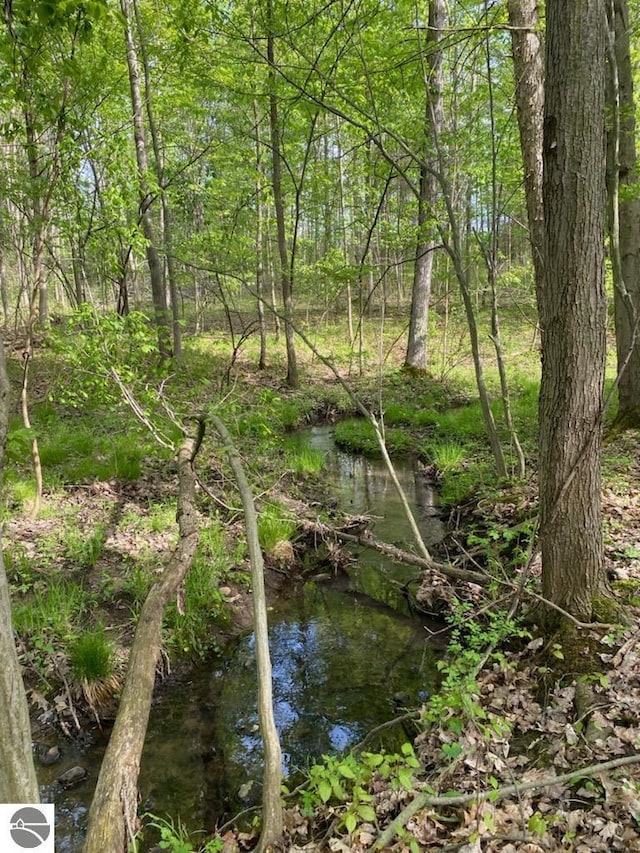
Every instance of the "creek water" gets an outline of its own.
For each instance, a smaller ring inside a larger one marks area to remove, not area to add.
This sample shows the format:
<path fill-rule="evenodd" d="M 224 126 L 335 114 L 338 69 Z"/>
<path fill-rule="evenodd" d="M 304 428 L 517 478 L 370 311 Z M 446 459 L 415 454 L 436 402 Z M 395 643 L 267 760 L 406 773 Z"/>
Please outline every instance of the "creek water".
<path fill-rule="evenodd" d="M 417 574 L 415 567 L 401 566 L 374 552 L 357 550 L 347 576 L 296 585 L 271 612 L 269 619 L 276 721 L 282 741 L 284 771 L 291 778 L 324 753 L 334 753 L 359 743 L 371 729 L 399 715 L 399 707 L 419 705 L 437 682 L 436 663 L 442 653 L 430 644 L 424 623 L 409 612 L 400 587 Z M 253 634 L 232 641 L 214 661 L 196 667 L 185 677 L 165 680 L 152 709 L 140 772 L 141 810 L 181 820 L 189 829 L 202 828 L 210 831 L 242 808 L 260 802 L 261 750 L 257 716 Z M 408 524 L 393 485 L 383 464 L 337 450 L 329 427 L 306 429 L 301 439 L 324 453 L 333 493 L 341 510 L 356 515 L 369 514 L 375 537 L 400 545 L 411 543 Z M 86 749 L 62 742 L 62 762 L 39 770 L 43 801 L 56 803 L 56 852 L 73 853 L 81 850 L 89 805 L 109 733 L 97 733 Z M 410 459 L 398 461 L 396 468 L 426 542 L 432 544 L 444 535 L 434 496 L 416 465 Z M 62 772 L 78 763 L 88 770 L 88 778 L 77 788 L 64 792 L 55 780 Z M 407 732 L 389 729 L 386 745 L 389 749 L 407 739 Z"/>

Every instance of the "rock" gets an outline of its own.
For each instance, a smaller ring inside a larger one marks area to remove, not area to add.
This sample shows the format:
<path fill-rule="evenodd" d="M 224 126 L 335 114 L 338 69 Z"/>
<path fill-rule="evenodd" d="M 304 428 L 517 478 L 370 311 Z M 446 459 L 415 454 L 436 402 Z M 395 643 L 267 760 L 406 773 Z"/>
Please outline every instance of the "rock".
<path fill-rule="evenodd" d="M 65 788 L 73 787 L 83 781 L 87 775 L 87 770 L 79 766 L 74 766 L 58 777 L 58 783 Z"/>
<path fill-rule="evenodd" d="M 48 747 L 47 745 L 39 745 L 37 751 L 38 759 L 41 764 L 45 766 L 51 765 L 60 760 L 61 756 L 60 748 L 56 745 Z"/>

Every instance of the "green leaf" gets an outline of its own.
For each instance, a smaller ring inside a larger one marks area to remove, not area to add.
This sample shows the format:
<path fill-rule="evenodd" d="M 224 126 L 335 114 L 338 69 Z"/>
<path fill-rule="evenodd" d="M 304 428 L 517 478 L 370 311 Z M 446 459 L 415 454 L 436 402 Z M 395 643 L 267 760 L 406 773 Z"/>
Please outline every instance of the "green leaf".
<path fill-rule="evenodd" d="M 347 830 L 350 834 L 353 833 L 357 825 L 357 821 L 356 817 L 352 812 L 348 812 L 345 816 L 344 820 L 345 826 Z"/>
<path fill-rule="evenodd" d="M 370 805 L 364 804 L 359 804 L 357 810 L 358 814 L 363 821 L 372 822 L 376 821 L 376 814 L 374 809 Z"/>
<path fill-rule="evenodd" d="M 527 825 L 528 830 L 541 837 L 546 833 L 548 827 L 546 821 L 539 812 L 535 812 L 529 819 Z"/>
<path fill-rule="evenodd" d="M 318 785 L 318 792 L 322 801 L 325 803 L 330 799 L 332 791 L 332 787 L 329 781 L 325 779 L 321 779 Z"/>
<path fill-rule="evenodd" d="M 353 770 L 348 764 L 342 764 L 337 767 L 339 773 L 344 777 L 348 779 L 355 779 L 355 775 Z"/>

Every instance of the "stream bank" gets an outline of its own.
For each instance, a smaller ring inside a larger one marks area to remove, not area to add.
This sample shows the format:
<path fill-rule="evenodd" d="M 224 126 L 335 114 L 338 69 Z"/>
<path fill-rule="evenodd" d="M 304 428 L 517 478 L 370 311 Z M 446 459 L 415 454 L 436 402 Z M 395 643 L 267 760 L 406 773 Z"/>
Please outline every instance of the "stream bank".
<path fill-rule="evenodd" d="M 295 781 L 314 760 L 349 748 L 360 742 L 370 730 L 399 715 L 405 707 L 418 707 L 438 683 L 436 664 L 442 652 L 429 643 L 424 623 L 409 612 L 400 587 L 419 572 L 415 567 L 394 564 L 381 555 L 360 549 L 353 552 L 347 575 L 297 584 L 271 609 L 270 630 L 276 720 L 282 741 L 285 775 Z M 178 676 L 167 678 L 158 690 L 148 728 L 140 775 L 141 811 L 179 818 L 187 826 L 213 832 L 219 823 L 260 800 L 261 753 L 256 706 L 256 679 L 251 632 L 231 641 L 215 659 Z M 387 471 L 381 462 L 366 460 L 336 449 L 329 427 L 315 427 L 305 432 L 305 440 L 325 454 L 327 474 L 339 509 L 349 514 L 369 516 L 377 537 L 399 544 L 408 542 L 408 525 Z M 62 744 L 62 760 L 56 765 L 39 769 L 44 800 L 56 802 L 59 853 L 79 852 L 91 797 L 109 732 L 96 732 L 90 745 Z M 398 473 L 427 540 L 433 545 L 443 534 L 434 493 L 427 487 L 420 469 L 409 458 L 398 463 Z M 64 792 L 56 781 L 64 771 L 78 764 L 87 770 L 87 778 L 77 787 Z M 393 749 L 414 734 L 398 727 L 385 733 L 384 745 Z"/>

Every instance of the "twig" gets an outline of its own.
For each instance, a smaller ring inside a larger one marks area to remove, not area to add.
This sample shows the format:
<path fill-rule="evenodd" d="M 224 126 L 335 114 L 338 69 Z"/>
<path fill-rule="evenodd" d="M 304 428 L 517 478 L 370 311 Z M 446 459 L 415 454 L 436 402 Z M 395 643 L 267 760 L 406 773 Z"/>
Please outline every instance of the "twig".
<path fill-rule="evenodd" d="M 443 796 L 434 796 L 424 793 L 418 795 L 386 828 L 379 836 L 372 850 L 378 850 L 388 847 L 399 830 L 403 828 L 411 817 L 422 808 L 440 806 L 463 806 L 471 802 L 480 803 L 490 800 L 494 802 L 510 795 L 566 783 L 576 778 L 590 777 L 622 766 L 640 763 L 640 753 L 589 766 L 556 776 L 549 776 L 519 784 L 512 784 L 493 790 L 486 790 L 465 795 Z"/>

